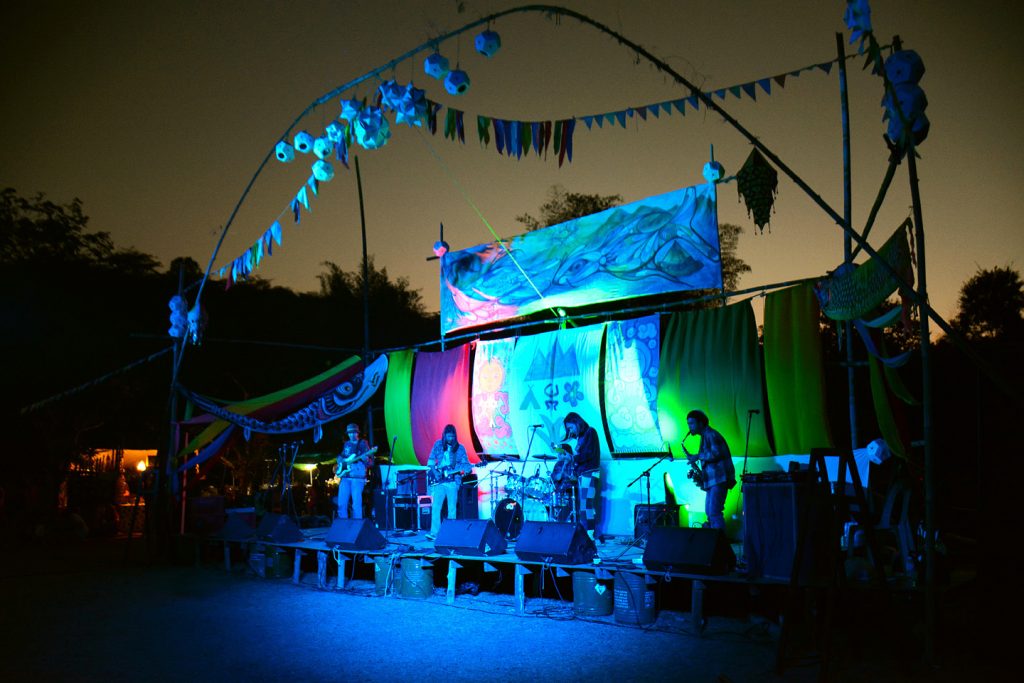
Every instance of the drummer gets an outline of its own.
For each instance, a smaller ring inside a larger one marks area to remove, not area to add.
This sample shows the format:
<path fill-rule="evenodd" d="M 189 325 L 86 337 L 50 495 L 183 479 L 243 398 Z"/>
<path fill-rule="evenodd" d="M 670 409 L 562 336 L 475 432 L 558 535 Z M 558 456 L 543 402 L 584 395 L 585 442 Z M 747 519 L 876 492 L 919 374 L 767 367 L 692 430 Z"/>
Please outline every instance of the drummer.
<path fill-rule="evenodd" d="M 572 469 L 575 474 L 578 500 L 579 520 L 589 532 L 596 528 L 596 516 L 597 484 L 599 477 L 600 455 L 597 431 L 592 427 L 576 412 L 569 412 L 563 421 L 565 431 L 563 442 L 571 457 Z M 569 444 L 575 441 L 575 449 Z"/>

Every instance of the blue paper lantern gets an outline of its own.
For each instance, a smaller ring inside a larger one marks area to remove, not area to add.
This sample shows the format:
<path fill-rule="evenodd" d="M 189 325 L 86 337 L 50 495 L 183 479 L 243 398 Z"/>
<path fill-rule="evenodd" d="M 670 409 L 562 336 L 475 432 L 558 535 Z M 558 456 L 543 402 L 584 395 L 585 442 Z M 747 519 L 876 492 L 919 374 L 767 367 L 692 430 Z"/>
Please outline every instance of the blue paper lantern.
<path fill-rule="evenodd" d="M 427 103 L 424 90 L 416 88 L 410 83 L 403 91 L 403 95 L 396 104 L 396 123 L 400 124 L 404 123 L 410 126 L 422 126 L 427 120 Z"/>
<path fill-rule="evenodd" d="M 708 183 L 715 183 L 720 181 L 725 174 L 723 165 L 720 162 L 712 161 L 705 164 L 703 170 L 703 176 Z"/>
<path fill-rule="evenodd" d="M 333 142 L 327 137 L 316 138 L 313 151 L 315 155 L 321 160 L 326 159 L 332 154 L 334 146 Z"/>
<path fill-rule="evenodd" d="M 435 53 L 426 58 L 424 62 L 424 72 L 433 78 L 438 79 L 444 78 L 450 71 L 449 60 L 439 53 Z"/>
<path fill-rule="evenodd" d="M 389 80 L 381 85 L 378 89 L 381 97 L 381 108 L 386 111 L 389 110 L 394 110 L 398 108 L 398 104 L 405 92 L 405 88 L 397 83 L 395 80 Z"/>
<path fill-rule="evenodd" d="M 910 50 L 895 51 L 885 60 L 884 67 L 887 79 L 894 85 L 905 83 L 918 83 L 925 72 L 923 61 L 916 51 Z"/>
<path fill-rule="evenodd" d="M 461 95 L 468 91 L 470 87 L 470 80 L 467 73 L 461 70 L 452 70 L 447 76 L 444 81 L 444 85 L 447 92 L 452 95 Z"/>
<path fill-rule="evenodd" d="M 325 130 L 327 139 L 335 143 L 339 143 L 343 140 L 345 131 L 344 125 L 336 121 L 334 121 L 327 125 Z"/>
<path fill-rule="evenodd" d="M 341 111 L 340 118 L 344 119 L 351 122 L 356 119 L 363 108 L 363 104 L 360 100 L 352 99 L 350 100 L 341 100 Z"/>
<path fill-rule="evenodd" d="M 353 123 L 356 142 L 366 149 L 376 149 L 385 145 L 390 138 L 391 134 L 388 122 L 378 107 L 368 107 L 362 111 Z"/>
<path fill-rule="evenodd" d="M 294 136 L 294 145 L 295 151 L 305 154 L 307 154 L 311 152 L 315 143 L 314 137 L 309 133 L 305 131 L 301 131 Z"/>
<path fill-rule="evenodd" d="M 329 182 L 334 176 L 334 170 L 331 164 L 325 160 L 321 159 L 314 163 L 312 167 L 313 175 L 316 180 L 320 182 Z"/>
<path fill-rule="evenodd" d="M 486 29 L 475 37 L 475 49 L 481 54 L 489 58 L 498 52 L 501 46 L 501 39 L 498 33 Z"/>
<path fill-rule="evenodd" d="M 288 143 L 284 141 L 277 142 L 275 149 L 275 155 L 278 160 L 284 163 L 291 162 L 295 157 L 295 149 Z"/>

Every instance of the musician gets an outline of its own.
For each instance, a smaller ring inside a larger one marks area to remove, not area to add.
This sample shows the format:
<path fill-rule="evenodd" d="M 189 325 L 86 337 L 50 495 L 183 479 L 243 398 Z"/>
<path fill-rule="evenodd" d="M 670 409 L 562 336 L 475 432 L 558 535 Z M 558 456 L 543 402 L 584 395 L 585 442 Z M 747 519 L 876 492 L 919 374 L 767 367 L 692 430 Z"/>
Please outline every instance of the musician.
<path fill-rule="evenodd" d="M 592 531 L 596 528 L 596 507 L 600 469 L 600 452 L 597 432 L 577 412 L 569 412 L 563 420 L 564 432 L 563 442 L 575 442 L 575 449 L 568 443 L 564 444 L 570 448 L 573 474 L 575 475 L 580 519 L 585 528 Z"/>
<path fill-rule="evenodd" d="M 352 517 L 360 520 L 363 516 L 363 494 L 369 469 L 373 466 L 373 456 L 367 441 L 360 438 L 360 430 L 358 425 L 353 423 L 346 426 L 347 440 L 337 458 L 336 474 L 341 473 L 338 491 L 338 517 L 349 518 L 348 508 L 351 501 Z"/>
<path fill-rule="evenodd" d="M 431 528 L 427 536 L 428 540 L 435 540 L 441 524 L 441 509 L 443 501 L 447 500 L 447 508 L 446 519 L 455 518 L 458 494 L 462 476 L 472 469 L 465 447 L 458 442 L 456 428 L 451 423 L 444 427 L 441 439 L 434 443 L 427 461 L 428 478 L 432 483 L 430 494 L 432 499 L 431 510 Z"/>
<path fill-rule="evenodd" d="M 728 445 L 720 433 L 709 426 L 709 417 L 700 410 L 692 410 L 687 414 L 688 435 L 700 436 L 700 446 L 696 454 L 691 454 L 682 443 L 682 449 L 691 464 L 699 464 L 703 474 L 700 486 L 705 492 L 705 511 L 708 519 L 707 526 L 716 529 L 725 529 L 724 512 L 725 501 L 729 490 L 736 485 L 735 471 Z"/>

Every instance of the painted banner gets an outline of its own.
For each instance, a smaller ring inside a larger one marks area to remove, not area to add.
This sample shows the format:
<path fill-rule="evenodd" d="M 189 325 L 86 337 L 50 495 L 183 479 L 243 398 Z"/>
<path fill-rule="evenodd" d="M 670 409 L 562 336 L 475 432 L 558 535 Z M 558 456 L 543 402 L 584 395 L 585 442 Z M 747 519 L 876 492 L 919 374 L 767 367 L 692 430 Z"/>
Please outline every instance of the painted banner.
<path fill-rule="evenodd" d="M 677 190 L 521 235 L 505 242 L 492 242 L 441 256 L 441 334 L 527 315 L 549 308 L 578 306 L 663 293 L 722 287 L 715 186 L 707 184 Z"/>
<path fill-rule="evenodd" d="M 576 412 L 598 432 L 602 455 L 607 456 L 608 448 L 602 423 L 599 387 L 599 364 L 605 324 L 555 331 L 519 338 L 513 353 L 509 381 L 509 394 L 512 430 L 519 455 L 555 454 L 550 443 L 564 437 L 563 419 L 568 412 Z"/>
<path fill-rule="evenodd" d="M 604 383 L 605 414 L 613 451 L 620 453 L 661 452 L 665 449 L 658 425 L 657 410 L 657 389 L 660 355 L 659 333 L 660 329 L 660 317 L 656 314 L 640 318 L 607 323 Z"/>
<path fill-rule="evenodd" d="M 476 342 L 473 365 L 471 404 L 473 426 L 483 453 L 498 455 L 517 453 L 510 422 L 509 391 L 509 372 L 516 339 L 512 338 L 489 340 Z"/>

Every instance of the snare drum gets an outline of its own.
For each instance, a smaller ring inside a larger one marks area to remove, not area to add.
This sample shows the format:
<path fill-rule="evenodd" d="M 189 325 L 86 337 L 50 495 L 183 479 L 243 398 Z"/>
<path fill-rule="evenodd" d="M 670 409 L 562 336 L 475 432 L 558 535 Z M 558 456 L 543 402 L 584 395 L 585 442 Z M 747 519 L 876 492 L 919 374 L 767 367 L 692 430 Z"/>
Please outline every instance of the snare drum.
<path fill-rule="evenodd" d="M 548 501 L 554 489 L 554 487 L 550 479 L 541 475 L 537 474 L 528 479 L 525 486 L 525 492 L 528 497 L 538 500 Z"/>
<path fill-rule="evenodd" d="M 525 478 L 515 474 L 507 474 L 507 477 L 504 486 L 504 493 L 508 496 L 522 497 L 527 480 Z"/>
<path fill-rule="evenodd" d="M 522 529 L 524 519 L 522 507 L 518 502 L 511 498 L 505 498 L 498 502 L 495 512 L 493 521 L 506 540 L 513 540 L 517 539 Z"/>

